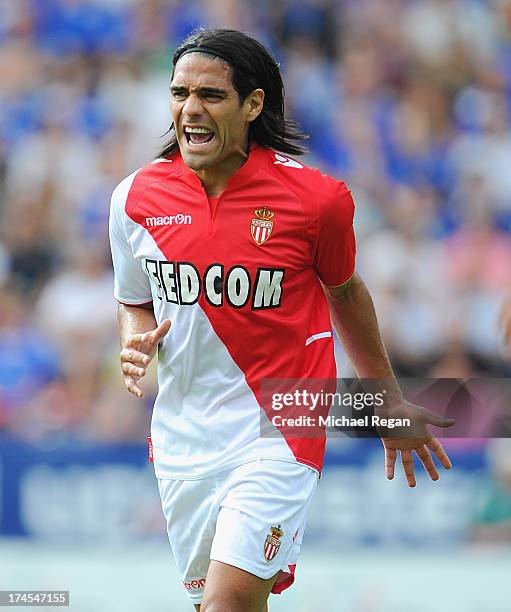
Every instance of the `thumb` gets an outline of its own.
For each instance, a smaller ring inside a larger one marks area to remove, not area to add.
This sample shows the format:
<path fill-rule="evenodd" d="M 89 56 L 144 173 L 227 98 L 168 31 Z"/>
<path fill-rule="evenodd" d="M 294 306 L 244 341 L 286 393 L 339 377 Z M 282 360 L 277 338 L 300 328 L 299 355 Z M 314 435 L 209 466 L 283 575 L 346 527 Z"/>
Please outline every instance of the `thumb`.
<path fill-rule="evenodd" d="M 156 329 L 151 332 L 151 343 L 154 344 L 158 343 L 162 338 L 164 338 L 169 331 L 171 327 L 171 321 L 168 319 L 164 319 L 158 326 Z"/>
<path fill-rule="evenodd" d="M 450 427 L 455 424 L 455 419 L 450 418 L 446 418 L 436 414 L 427 409 L 424 409 L 424 414 L 426 419 L 429 424 L 436 426 L 445 428 Z"/>

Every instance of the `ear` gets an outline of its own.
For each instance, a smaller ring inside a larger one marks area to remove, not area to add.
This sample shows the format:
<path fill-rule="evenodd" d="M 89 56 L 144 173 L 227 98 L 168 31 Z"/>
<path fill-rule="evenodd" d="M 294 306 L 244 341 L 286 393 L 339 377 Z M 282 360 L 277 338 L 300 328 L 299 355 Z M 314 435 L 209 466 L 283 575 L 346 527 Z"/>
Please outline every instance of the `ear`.
<path fill-rule="evenodd" d="M 245 100 L 248 109 L 247 120 L 248 122 L 252 122 L 259 116 L 263 109 L 265 93 L 262 89 L 255 89 L 249 94 Z"/>

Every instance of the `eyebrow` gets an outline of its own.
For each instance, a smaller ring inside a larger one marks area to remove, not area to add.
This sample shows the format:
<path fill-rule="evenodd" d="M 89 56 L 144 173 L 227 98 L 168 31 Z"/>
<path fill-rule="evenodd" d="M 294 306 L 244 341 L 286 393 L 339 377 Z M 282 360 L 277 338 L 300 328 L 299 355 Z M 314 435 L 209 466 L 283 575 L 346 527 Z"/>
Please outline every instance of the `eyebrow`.
<path fill-rule="evenodd" d="M 216 95 L 225 96 L 229 95 L 227 91 L 223 89 L 211 87 L 201 87 L 196 90 L 199 95 L 215 94 Z M 188 88 L 186 86 L 174 85 L 170 87 L 171 93 L 175 93 L 188 92 Z"/>

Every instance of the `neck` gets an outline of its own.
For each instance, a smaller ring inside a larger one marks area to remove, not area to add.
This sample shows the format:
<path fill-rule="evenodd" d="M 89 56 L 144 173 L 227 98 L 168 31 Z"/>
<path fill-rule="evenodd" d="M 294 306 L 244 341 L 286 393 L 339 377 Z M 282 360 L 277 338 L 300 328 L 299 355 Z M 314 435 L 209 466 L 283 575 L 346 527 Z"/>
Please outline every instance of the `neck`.
<path fill-rule="evenodd" d="M 219 196 L 226 188 L 229 178 L 237 172 L 241 168 L 248 158 L 247 148 L 243 149 L 241 147 L 230 156 L 224 160 L 217 166 L 207 169 L 194 171 L 201 181 L 208 196 L 213 197 Z"/>

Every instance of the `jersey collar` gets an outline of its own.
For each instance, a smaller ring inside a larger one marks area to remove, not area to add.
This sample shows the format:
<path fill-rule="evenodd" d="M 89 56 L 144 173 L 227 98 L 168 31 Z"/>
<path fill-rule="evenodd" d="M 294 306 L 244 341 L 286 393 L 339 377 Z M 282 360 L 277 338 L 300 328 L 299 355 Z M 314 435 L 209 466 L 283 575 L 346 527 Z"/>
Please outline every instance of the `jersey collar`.
<path fill-rule="evenodd" d="M 252 143 L 247 160 L 228 180 L 226 190 L 235 188 L 254 176 L 256 172 L 260 169 L 262 160 L 264 156 L 266 148 L 256 143 Z M 181 175 L 187 184 L 196 190 L 202 190 L 202 184 L 199 178 L 184 162 L 179 152 L 179 160 Z"/>

